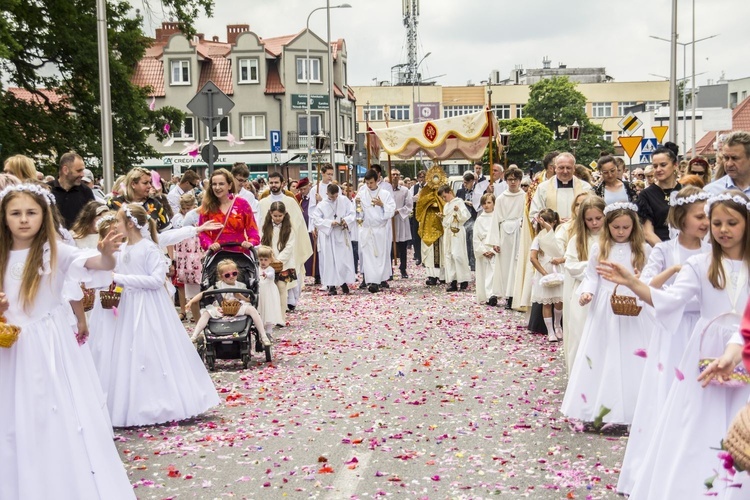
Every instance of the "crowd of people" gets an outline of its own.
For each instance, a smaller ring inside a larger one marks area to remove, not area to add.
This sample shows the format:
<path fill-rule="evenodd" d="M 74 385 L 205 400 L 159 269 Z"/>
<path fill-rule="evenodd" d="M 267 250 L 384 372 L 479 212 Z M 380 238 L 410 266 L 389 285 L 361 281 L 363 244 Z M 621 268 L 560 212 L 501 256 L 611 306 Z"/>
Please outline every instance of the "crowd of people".
<path fill-rule="evenodd" d="M 168 182 L 149 170 L 133 167 L 105 196 L 77 153 L 62 154 L 57 179 L 39 176 L 31 159 L 18 155 L 6 160 L 0 179 L 0 270 L 1 334 L 17 325 L 23 332 L 10 348 L 0 348 L 0 420 L 7 423 L 0 430 L 0 498 L 51 498 L 63 483 L 70 498 L 133 498 L 133 492 L 112 441 L 112 427 L 141 426 L 188 419 L 218 404 L 216 390 L 196 349 L 210 320 L 224 316 L 224 303 L 239 301 L 238 314 L 251 318 L 265 347 L 298 307 L 306 275 L 327 295 L 350 294 L 353 286 L 374 294 L 389 288 L 396 272 L 408 281 L 408 259 L 425 269 L 427 287 L 443 286 L 449 294 L 473 289 L 478 303 L 527 312 L 531 331 L 544 334 L 549 342 L 560 342 L 569 379 L 560 411 L 576 425 L 597 431 L 622 426 L 630 436 L 617 490 L 634 498 L 731 498 L 750 486 L 748 476 L 723 467 L 716 451 L 731 421 L 750 396 L 750 377 L 742 364 L 750 365 L 750 314 L 741 315 L 750 295 L 750 134 L 738 131 L 725 138 L 715 169 L 700 156 L 682 164 L 672 143 L 655 150 L 650 168 L 628 172 L 620 158 L 601 155 L 594 176 L 568 152 L 546 154 L 541 172 L 529 178 L 520 168 L 477 164 L 463 175 L 462 188 L 454 192 L 439 166 L 418 173 L 414 181 L 374 164 L 359 186 L 336 182 L 334 167 L 324 164 L 317 180 L 286 181 L 278 171 L 252 183 L 246 164 L 216 170 L 204 181 L 192 169 Z M 219 261 L 215 276 L 202 276 L 204 257 L 225 249 L 250 256 L 258 261 L 258 301 L 251 300 L 233 259 Z M 116 306 L 104 307 L 104 296 L 122 296 Z M 93 310 L 83 310 L 85 295 L 94 293 Z M 41 466 L 53 476 L 45 482 L 35 479 Z M 203 301 L 205 292 L 214 290 L 216 301 Z"/>

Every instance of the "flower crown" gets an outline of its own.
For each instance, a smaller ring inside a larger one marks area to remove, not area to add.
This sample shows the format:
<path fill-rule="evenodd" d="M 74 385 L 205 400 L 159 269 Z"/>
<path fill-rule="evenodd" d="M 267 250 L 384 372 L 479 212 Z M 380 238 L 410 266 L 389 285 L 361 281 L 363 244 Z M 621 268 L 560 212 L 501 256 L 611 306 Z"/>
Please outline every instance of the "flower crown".
<path fill-rule="evenodd" d="M 616 202 L 606 206 L 603 212 L 605 216 L 610 212 L 623 209 L 626 210 L 630 210 L 637 213 L 638 209 L 637 205 L 632 203 L 620 202 Z"/>
<path fill-rule="evenodd" d="M 46 201 L 48 206 L 56 203 L 56 199 L 49 190 L 42 187 L 36 184 L 25 183 L 8 186 L 1 191 L 0 192 L 0 201 L 11 192 L 29 192 L 43 197 Z"/>
<path fill-rule="evenodd" d="M 99 231 L 101 227 L 104 223 L 116 220 L 116 216 L 113 214 L 107 214 L 102 217 L 96 221 L 95 226 L 96 230 Z"/>
<path fill-rule="evenodd" d="M 146 237 L 150 237 L 148 220 L 144 225 L 139 224 L 137 219 L 132 213 L 128 205 L 124 204 L 122 208 L 127 218 L 134 224 L 135 228 L 139 230 L 141 236 Z"/>
<path fill-rule="evenodd" d="M 711 197 L 708 199 L 704 209 L 706 214 L 709 215 L 710 214 L 711 206 L 715 203 L 722 201 L 732 201 L 742 206 L 750 213 L 750 203 L 744 198 L 738 195 L 732 195 L 726 192 Z"/>
<path fill-rule="evenodd" d="M 670 206 L 672 207 L 679 206 L 696 203 L 696 202 L 709 200 L 712 196 L 708 193 L 703 191 L 686 197 L 681 197 L 675 196 L 670 199 Z"/>

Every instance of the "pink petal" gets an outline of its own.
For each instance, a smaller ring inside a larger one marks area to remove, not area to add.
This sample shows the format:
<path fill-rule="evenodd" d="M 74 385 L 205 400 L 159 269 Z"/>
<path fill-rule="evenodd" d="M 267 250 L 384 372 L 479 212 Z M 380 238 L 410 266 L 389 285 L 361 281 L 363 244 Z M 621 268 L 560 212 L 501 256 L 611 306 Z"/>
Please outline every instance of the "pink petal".
<path fill-rule="evenodd" d="M 684 374 L 678 369 L 680 368 L 675 368 L 675 374 L 676 378 L 680 381 L 683 381 L 684 379 Z"/>
<path fill-rule="evenodd" d="M 149 110 L 154 111 L 155 107 L 155 96 L 152 96 L 152 99 L 149 105 Z"/>
<path fill-rule="evenodd" d="M 440 481 L 440 477 L 439 475 L 435 475 L 431 477 L 431 480 L 436 481 Z"/>
<path fill-rule="evenodd" d="M 583 403 L 587 403 L 587 399 L 585 394 L 581 394 L 582 400 L 585 402 Z"/>
<path fill-rule="evenodd" d="M 647 358 L 647 353 L 645 349 L 638 349 L 634 351 L 634 355 L 644 358 Z"/>
<path fill-rule="evenodd" d="M 116 317 L 118 317 L 118 310 L 116 306 L 113 306 L 112 309 L 113 315 Z"/>
<path fill-rule="evenodd" d="M 171 129 L 171 127 L 169 123 L 165 123 L 163 127 L 163 131 L 165 135 L 168 135 Z"/>

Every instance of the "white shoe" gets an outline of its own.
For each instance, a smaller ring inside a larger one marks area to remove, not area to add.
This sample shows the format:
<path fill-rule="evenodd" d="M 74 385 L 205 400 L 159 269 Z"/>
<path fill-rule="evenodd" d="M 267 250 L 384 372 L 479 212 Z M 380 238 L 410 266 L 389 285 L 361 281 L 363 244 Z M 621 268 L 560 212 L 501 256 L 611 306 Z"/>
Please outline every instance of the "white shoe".
<path fill-rule="evenodd" d="M 558 338 L 557 337 L 553 331 L 549 331 L 548 334 L 548 341 L 552 343 L 553 342 L 558 342 Z"/>
<path fill-rule="evenodd" d="M 563 331 L 561 326 L 558 326 L 554 328 L 554 332 L 556 337 L 558 340 L 562 340 L 563 338 Z"/>

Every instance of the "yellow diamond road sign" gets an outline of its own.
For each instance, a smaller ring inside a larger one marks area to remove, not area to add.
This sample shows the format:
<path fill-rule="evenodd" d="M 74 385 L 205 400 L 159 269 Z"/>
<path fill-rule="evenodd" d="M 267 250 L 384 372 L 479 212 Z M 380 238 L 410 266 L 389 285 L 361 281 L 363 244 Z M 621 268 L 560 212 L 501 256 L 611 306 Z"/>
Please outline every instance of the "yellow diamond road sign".
<path fill-rule="evenodd" d="M 629 135 L 631 135 L 637 131 L 641 127 L 643 123 L 636 115 L 631 112 L 626 116 L 622 118 L 618 124 L 623 131 Z"/>

